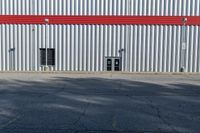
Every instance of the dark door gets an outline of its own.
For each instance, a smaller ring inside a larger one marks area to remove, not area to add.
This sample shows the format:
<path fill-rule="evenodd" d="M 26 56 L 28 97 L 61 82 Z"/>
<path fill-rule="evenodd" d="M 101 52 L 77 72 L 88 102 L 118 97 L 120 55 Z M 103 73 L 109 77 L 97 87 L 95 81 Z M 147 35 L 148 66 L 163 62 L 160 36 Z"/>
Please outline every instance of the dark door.
<path fill-rule="evenodd" d="M 114 70 L 116 71 L 120 71 L 120 59 L 114 59 Z"/>
<path fill-rule="evenodd" d="M 108 58 L 104 58 L 106 59 L 105 62 L 106 66 L 105 64 L 105 70 L 108 71 L 121 71 L 121 58 L 119 57 L 106 57 Z"/>
<path fill-rule="evenodd" d="M 107 71 L 112 71 L 112 59 L 107 59 Z"/>

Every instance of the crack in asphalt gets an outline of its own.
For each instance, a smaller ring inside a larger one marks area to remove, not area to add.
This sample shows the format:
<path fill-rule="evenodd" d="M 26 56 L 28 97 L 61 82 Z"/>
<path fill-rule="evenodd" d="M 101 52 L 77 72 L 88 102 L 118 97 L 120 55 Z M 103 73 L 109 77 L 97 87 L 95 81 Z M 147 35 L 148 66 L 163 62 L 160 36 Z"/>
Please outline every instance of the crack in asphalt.
<path fill-rule="evenodd" d="M 161 114 L 160 108 L 154 105 L 153 106 L 153 101 L 147 97 L 144 98 L 148 101 L 147 103 L 152 109 L 156 110 L 156 115 L 163 123 L 164 124 L 171 128 L 174 133 L 179 133 L 171 124 L 167 122 Z"/>
<path fill-rule="evenodd" d="M 0 126 L 0 130 L 1 130 L 7 127 L 18 120 L 23 116 L 19 115 L 10 120 L 6 123 Z M 64 86 L 62 87 L 56 91 L 51 93 L 46 93 L 42 94 L 40 93 L 41 94 L 37 97 L 43 97 L 49 95 L 56 94 L 60 93 L 64 91 L 65 87 Z"/>
<path fill-rule="evenodd" d="M 10 120 L 6 123 L 0 126 L 0 130 L 1 130 L 7 127 L 22 117 L 19 115 Z"/>
<path fill-rule="evenodd" d="M 87 100 L 88 101 L 85 106 L 84 108 L 83 106 L 83 110 L 82 113 L 78 116 L 77 121 L 76 119 L 73 123 L 69 124 L 74 127 L 76 127 L 76 126 L 81 120 L 82 119 L 85 117 L 88 109 L 91 104 L 89 101 L 88 97 Z M 86 128 L 86 127 L 85 126 L 85 128 Z"/>
<path fill-rule="evenodd" d="M 39 97 L 44 97 L 48 95 L 53 95 L 51 94 L 55 95 L 58 94 L 62 92 L 64 92 L 65 88 L 64 86 L 62 87 L 61 87 L 54 92 L 48 93 L 43 93 L 38 96 Z"/>
<path fill-rule="evenodd" d="M 54 129 L 53 127 L 52 130 L 59 130 L 73 131 L 74 133 L 78 133 L 83 131 L 88 132 L 111 132 L 120 133 L 131 132 L 148 133 L 154 133 L 161 132 L 159 128 L 158 130 L 160 131 L 148 131 L 130 130 L 117 130 L 116 128 L 111 130 L 90 130 L 82 123 L 81 122 L 87 115 L 88 110 L 91 106 L 92 104 L 89 100 L 89 98 L 85 98 L 88 100 L 84 103 L 82 103 L 80 108 L 81 110 L 82 111 L 78 113 L 77 118 L 68 125 L 66 125 L 72 128 Z M 145 95 L 137 95 L 129 93 L 119 93 L 118 90 L 121 90 L 123 86 L 122 87 L 121 81 L 119 85 L 119 86 L 112 91 L 114 92 L 104 93 L 86 93 L 87 96 L 93 95 L 114 96 L 124 96 L 133 99 L 133 97 L 145 97 L 145 102 L 156 112 L 156 116 L 161 120 L 163 124 L 167 125 L 172 131 L 173 132 L 163 132 L 162 130 L 162 133 L 179 133 L 164 117 L 163 115 L 162 117 L 162 112 L 160 108 L 153 103 L 149 96 Z M 69 93 L 75 94 L 79 94 L 75 91 L 68 91 L 70 90 L 66 89 L 64 83 L 63 86 L 60 87 L 52 92 L 48 93 L 42 92 L 44 93 L 38 93 L 41 94 L 37 97 L 41 97 L 49 95 L 58 95 L 58 94 L 66 91 L 67 94 L 71 94 Z M 11 124 L 12 124 L 22 117 L 20 116 L 16 116 L 16 117 L 11 119 L 5 124 L 1 126 L 0 127 L 0 131 L 4 129 L 10 129 L 7 127 Z M 79 123 L 84 128 L 79 130 L 76 129 L 79 125 Z M 180 96 L 175 94 L 176 95 L 166 95 L 167 97 L 170 96 Z M 114 120 L 115 120 L 116 114 L 114 114 L 113 119 Z M 95 120 L 91 120 L 87 119 L 89 121 L 96 122 Z M 22 128 L 25 129 L 36 129 L 34 128 Z M 194 96 L 194 97 L 197 96 L 193 94 L 191 95 L 190 94 L 189 96 Z M 181 96 L 184 96 L 188 96 L 188 95 L 188 94 L 185 94 Z M 165 97 L 166 96 L 158 95 L 159 96 Z M 48 129 L 46 130 L 51 130 L 51 129 L 46 128 Z M 197 97 L 199 97 L 199 92 L 198 95 Z M 112 126 L 115 127 L 116 125 Z M 38 130 L 40 130 L 39 127 Z"/>
<path fill-rule="evenodd" d="M 91 104 L 90 102 L 87 102 L 85 106 L 84 108 L 83 106 L 83 111 L 80 115 L 77 120 L 76 120 L 72 123 L 67 126 L 76 127 L 76 125 L 80 122 L 83 117 L 85 117 L 86 113 L 88 109 Z M 58 94 L 62 92 L 64 92 L 65 88 L 66 90 L 65 85 L 63 85 L 60 89 L 55 92 L 50 93 L 46 93 L 46 95 L 45 94 L 38 97 L 42 97 L 49 95 L 53 95 L 51 94 L 55 95 Z M 84 126 L 85 129 L 87 129 L 83 124 L 81 125 Z M 87 101 L 89 101 L 88 97 L 87 99 L 86 97 Z M 76 131 L 74 128 L 75 133 L 76 133 Z"/>

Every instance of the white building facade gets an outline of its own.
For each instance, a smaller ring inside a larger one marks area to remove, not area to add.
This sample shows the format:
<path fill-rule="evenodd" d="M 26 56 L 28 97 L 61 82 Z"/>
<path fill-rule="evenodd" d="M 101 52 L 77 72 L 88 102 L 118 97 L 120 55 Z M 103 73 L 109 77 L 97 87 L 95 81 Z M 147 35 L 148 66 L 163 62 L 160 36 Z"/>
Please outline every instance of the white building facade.
<path fill-rule="evenodd" d="M 200 0 L 114 0 L 26 0 L 0 0 L 0 71 L 42 71 L 46 70 L 53 71 L 113 71 L 136 72 L 200 72 L 200 26 L 197 21 L 195 24 L 185 24 L 191 16 L 198 18 L 200 15 Z M 49 19 L 44 20 L 47 24 L 28 23 L 20 24 L 13 22 L 11 23 L 1 22 L 1 17 L 4 18 L 8 16 L 20 16 L 30 16 L 59 16 L 146 16 L 182 16 L 181 20 L 183 24 L 142 24 L 82 24 L 68 24 L 58 23 L 54 24 L 48 23 Z"/>

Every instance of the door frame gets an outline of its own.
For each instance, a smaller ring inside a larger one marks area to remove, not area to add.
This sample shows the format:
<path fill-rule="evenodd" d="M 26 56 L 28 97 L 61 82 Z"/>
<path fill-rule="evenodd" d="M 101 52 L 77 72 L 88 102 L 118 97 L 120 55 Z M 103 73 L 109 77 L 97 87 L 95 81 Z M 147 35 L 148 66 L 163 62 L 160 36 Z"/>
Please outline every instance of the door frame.
<path fill-rule="evenodd" d="M 118 56 L 108 56 L 104 58 L 104 71 L 108 71 L 107 68 L 107 60 L 110 59 L 112 60 L 112 67 L 110 72 L 117 72 L 115 69 L 115 59 L 119 59 L 119 71 L 122 71 L 122 58 Z"/>

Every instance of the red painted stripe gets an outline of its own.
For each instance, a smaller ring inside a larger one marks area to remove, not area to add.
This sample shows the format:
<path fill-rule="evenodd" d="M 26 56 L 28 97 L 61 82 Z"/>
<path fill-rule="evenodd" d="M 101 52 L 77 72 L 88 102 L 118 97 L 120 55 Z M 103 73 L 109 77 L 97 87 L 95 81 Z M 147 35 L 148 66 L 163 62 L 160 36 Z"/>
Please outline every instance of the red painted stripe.
<path fill-rule="evenodd" d="M 124 24 L 131 25 L 129 24 L 138 25 L 183 25 L 183 21 L 182 23 L 183 18 L 187 18 L 186 26 L 187 25 L 200 25 L 200 16 L 42 16 L 24 15 L 0 15 L 0 24 L 45 24 L 45 19 L 49 19 L 48 24 L 113 24 L 120 25 Z"/>

